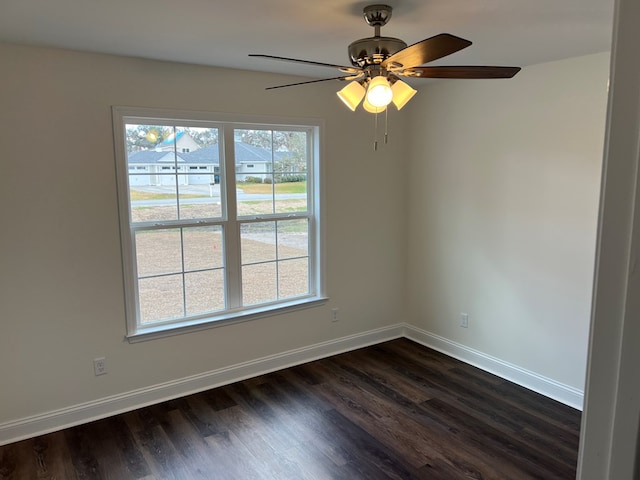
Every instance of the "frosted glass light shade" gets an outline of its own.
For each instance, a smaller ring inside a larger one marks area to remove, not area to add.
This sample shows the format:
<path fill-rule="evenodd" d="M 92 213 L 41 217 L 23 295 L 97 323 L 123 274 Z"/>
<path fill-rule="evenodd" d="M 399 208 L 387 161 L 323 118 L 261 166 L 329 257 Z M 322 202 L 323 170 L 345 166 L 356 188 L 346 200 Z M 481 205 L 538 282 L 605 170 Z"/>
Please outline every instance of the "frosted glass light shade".
<path fill-rule="evenodd" d="M 376 76 L 371 81 L 367 90 L 366 99 L 368 103 L 375 107 L 385 107 L 392 101 L 393 93 L 387 79 L 383 76 Z"/>
<path fill-rule="evenodd" d="M 365 111 L 366 111 L 370 113 L 380 113 L 385 111 L 386 110 L 386 106 L 378 107 L 375 106 L 370 103 L 367 98 L 365 98 L 362 105 Z"/>
<path fill-rule="evenodd" d="M 366 92 L 365 88 L 357 81 L 352 81 L 342 89 L 337 92 L 338 97 L 344 102 L 347 107 L 354 111 L 364 97 Z"/>
<path fill-rule="evenodd" d="M 401 80 L 397 80 L 391 87 L 393 94 L 393 102 L 397 108 L 399 110 L 405 106 L 409 101 L 417 92 L 417 91 L 407 84 Z"/>

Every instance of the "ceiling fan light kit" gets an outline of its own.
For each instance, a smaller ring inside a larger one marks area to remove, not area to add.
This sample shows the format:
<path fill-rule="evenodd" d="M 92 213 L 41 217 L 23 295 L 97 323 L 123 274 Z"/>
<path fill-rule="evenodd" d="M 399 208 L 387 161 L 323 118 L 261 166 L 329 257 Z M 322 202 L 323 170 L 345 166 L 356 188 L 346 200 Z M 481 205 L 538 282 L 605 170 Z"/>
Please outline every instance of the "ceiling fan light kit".
<path fill-rule="evenodd" d="M 373 78 L 369 83 L 367 90 L 366 98 L 369 103 L 375 107 L 385 107 L 392 101 L 393 93 L 386 77 L 381 75 Z"/>
<path fill-rule="evenodd" d="M 417 78 L 484 79 L 501 78 L 511 78 L 520 71 L 520 67 L 488 66 L 422 66 L 427 63 L 444 57 L 470 46 L 472 42 L 450 34 L 444 33 L 428 38 L 409 46 L 400 39 L 380 36 L 380 29 L 390 20 L 393 10 L 391 6 L 380 4 L 366 6 L 363 10 L 364 20 L 374 28 L 374 36 L 357 40 L 349 45 L 348 50 L 351 66 L 337 65 L 305 60 L 260 54 L 250 54 L 249 56 L 334 68 L 342 72 L 342 76 L 268 87 L 267 90 L 334 80 L 351 82 L 336 93 L 349 109 L 355 111 L 362 101 L 363 110 L 376 114 L 384 111 L 392 101 L 398 110 L 404 107 L 416 93 L 414 89 L 400 79 L 400 77 Z"/>
<path fill-rule="evenodd" d="M 345 105 L 353 111 L 355 111 L 357 107 L 365 96 L 367 90 L 359 82 L 355 81 L 351 81 L 351 82 L 344 87 L 344 88 L 337 92 L 337 96 L 345 103 Z"/>
<path fill-rule="evenodd" d="M 417 91 L 403 81 L 398 79 L 393 84 L 391 87 L 393 93 L 393 97 L 392 101 L 398 110 L 401 110 L 417 92 Z"/>
<path fill-rule="evenodd" d="M 385 106 L 377 107 L 369 102 L 369 101 L 365 98 L 362 104 L 364 110 L 370 113 L 375 113 L 375 114 L 384 112 L 386 109 L 386 104 Z"/>

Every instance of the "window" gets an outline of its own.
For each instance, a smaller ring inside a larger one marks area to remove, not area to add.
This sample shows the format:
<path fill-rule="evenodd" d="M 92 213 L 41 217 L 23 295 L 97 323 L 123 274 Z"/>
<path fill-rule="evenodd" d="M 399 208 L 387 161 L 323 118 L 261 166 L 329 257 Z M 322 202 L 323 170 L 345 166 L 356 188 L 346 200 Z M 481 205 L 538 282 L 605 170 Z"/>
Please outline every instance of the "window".
<path fill-rule="evenodd" d="M 319 141 L 321 124 L 316 120 L 266 120 L 222 115 L 113 107 L 127 319 L 127 335 L 132 340 L 161 336 L 180 330 L 195 329 L 254 318 L 278 311 L 313 306 L 324 300 L 321 252 Z M 142 176 L 131 174 L 130 165 L 141 162 L 166 164 L 153 173 Z M 238 171 L 248 161 L 255 162 L 251 177 Z M 176 138 L 198 146 L 185 151 L 176 147 Z M 183 168 L 180 163 L 200 164 L 199 170 Z"/>

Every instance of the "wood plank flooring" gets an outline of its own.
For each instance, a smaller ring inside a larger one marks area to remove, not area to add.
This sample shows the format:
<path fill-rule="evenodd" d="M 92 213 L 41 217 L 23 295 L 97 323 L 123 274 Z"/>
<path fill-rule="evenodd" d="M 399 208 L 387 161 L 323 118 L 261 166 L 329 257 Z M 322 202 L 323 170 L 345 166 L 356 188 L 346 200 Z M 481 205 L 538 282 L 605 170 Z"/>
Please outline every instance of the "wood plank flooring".
<path fill-rule="evenodd" d="M 579 436 L 580 412 L 403 338 L 399 339 L 87 424 L 0 447 L 0 479 L 227 479 L 232 480 L 255 479 L 454 479 L 575 479 Z"/>

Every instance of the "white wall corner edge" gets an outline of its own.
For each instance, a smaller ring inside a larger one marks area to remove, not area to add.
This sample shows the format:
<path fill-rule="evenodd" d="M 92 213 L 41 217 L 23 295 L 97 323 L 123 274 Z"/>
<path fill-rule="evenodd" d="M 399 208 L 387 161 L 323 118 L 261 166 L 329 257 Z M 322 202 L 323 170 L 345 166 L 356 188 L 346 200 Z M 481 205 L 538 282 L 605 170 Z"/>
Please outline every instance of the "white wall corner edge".
<path fill-rule="evenodd" d="M 578 410 L 583 411 L 584 391 L 567 385 L 491 356 L 466 346 L 408 324 L 405 324 L 404 333 L 405 337 L 416 342 L 481 369 L 560 402 Z"/>
<path fill-rule="evenodd" d="M 323 358 L 402 337 L 404 332 L 404 324 L 397 324 L 312 345 L 183 378 L 64 408 L 0 424 L 0 446 L 78 425 L 210 389 Z"/>

